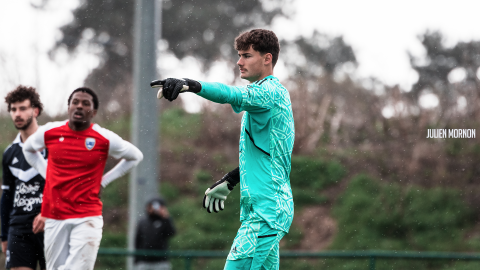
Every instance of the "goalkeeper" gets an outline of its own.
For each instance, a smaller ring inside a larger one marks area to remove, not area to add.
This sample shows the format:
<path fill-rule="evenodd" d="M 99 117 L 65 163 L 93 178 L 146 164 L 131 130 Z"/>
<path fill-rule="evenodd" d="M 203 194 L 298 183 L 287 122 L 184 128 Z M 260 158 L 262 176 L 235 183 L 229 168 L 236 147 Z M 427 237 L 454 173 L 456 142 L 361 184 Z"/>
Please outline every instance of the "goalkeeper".
<path fill-rule="evenodd" d="M 237 114 L 245 110 L 242 120 L 239 149 L 239 167 L 228 173 L 206 191 L 203 204 L 209 213 L 223 210 L 225 200 L 235 185 L 239 183 L 241 196 L 240 203 L 241 208 L 240 217 L 242 224 L 235 238 L 224 269 L 279 269 L 279 242 L 289 229 L 293 218 L 294 208 L 289 178 L 291 167 L 291 157 L 294 140 L 294 124 L 289 93 L 273 74 L 273 69 L 278 59 L 280 48 L 277 36 L 270 30 L 256 29 L 240 34 L 235 41 L 235 47 L 239 56 L 238 64 L 242 78 L 249 81 L 250 85 L 237 87 L 188 79 L 176 79 L 172 78 L 151 82 L 152 87 L 163 86 L 162 95 L 170 101 L 175 100 L 181 92 L 193 92 L 204 98 L 217 103 L 229 103 Z"/>

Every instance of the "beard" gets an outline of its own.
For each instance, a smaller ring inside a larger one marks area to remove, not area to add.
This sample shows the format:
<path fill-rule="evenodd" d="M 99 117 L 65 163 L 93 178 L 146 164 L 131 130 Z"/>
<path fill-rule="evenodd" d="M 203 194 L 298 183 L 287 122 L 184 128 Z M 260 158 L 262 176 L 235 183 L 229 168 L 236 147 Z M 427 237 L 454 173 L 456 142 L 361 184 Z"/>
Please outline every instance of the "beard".
<path fill-rule="evenodd" d="M 33 120 L 33 116 L 32 116 L 28 118 L 27 118 L 26 122 L 23 126 L 19 126 L 15 125 L 16 129 L 19 130 L 24 130 L 28 129 L 28 128 L 31 124 Z"/>

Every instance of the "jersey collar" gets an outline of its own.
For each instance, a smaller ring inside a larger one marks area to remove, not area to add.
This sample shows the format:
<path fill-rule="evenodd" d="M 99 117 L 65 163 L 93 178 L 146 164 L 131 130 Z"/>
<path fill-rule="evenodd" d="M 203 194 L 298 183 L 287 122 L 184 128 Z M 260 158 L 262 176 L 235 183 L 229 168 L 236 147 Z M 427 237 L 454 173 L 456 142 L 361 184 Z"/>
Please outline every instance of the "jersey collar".
<path fill-rule="evenodd" d="M 265 81 L 268 80 L 272 79 L 274 80 L 278 80 L 278 78 L 272 75 L 270 75 L 262 79 L 256 81 L 251 84 L 260 84 Z"/>
<path fill-rule="evenodd" d="M 19 132 L 13 142 L 13 144 L 18 143 L 19 145 L 19 146 L 23 147 L 23 142 L 21 141 L 21 137 Z"/>
<path fill-rule="evenodd" d="M 69 125 L 69 121 L 67 120 L 65 124 L 68 130 L 72 131 L 70 132 L 78 133 L 82 133 L 87 132 L 92 129 L 92 127 L 96 124 L 92 122 L 88 128 L 84 130 L 80 131 L 75 131 L 71 129 Z"/>

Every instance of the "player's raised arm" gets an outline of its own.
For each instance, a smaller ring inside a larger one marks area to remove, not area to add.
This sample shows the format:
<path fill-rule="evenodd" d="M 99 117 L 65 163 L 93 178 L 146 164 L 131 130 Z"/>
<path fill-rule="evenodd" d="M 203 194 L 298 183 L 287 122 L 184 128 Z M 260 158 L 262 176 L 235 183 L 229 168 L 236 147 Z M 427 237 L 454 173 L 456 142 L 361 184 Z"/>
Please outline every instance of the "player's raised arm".
<path fill-rule="evenodd" d="M 201 84 L 197 81 L 189 79 L 183 78 L 185 79 L 175 78 L 168 78 L 164 80 L 156 80 L 151 82 L 150 85 L 153 88 L 160 88 L 157 94 L 157 98 L 160 99 L 164 97 L 168 100 L 172 101 L 176 99 L 180 93 L 184 92 L 188 92 L 197 93 L 201 91 Z"/>
<path fill-rule="evenodd" d="M 200 82 L 195 80 L 184 78 L 185 79 L 170 78 L 166 78 L 168 79 L 152 81 L 150 85 L 154 88 L 161 88 L 156 96 L 159 98 L 165 97 L 167 100 L 172 101 L 176 99 L 180 93 L 189 92 L 195 93 L 200 96 L 211 101 L 222 104 L 227 103 L 234 105 L 239 105 L 242 101 L 241 87 L 236 87 L 230 86 L 220 83 L 216 83 Z"/>
<path fill-rule="evenodd" d="M 109 152 L 109 156 L 122 160 L 118 164 L 104 175 L 101 182 L 102 187 L 106 187 L 110 183 L 116 179 L 126 174 L 143 160 L 143 155 L 141 151 L 135 146 L 129 142 L 124 140 L 116 134 L 103 128 L 102 134 L 107 135 L 110 142 Z"/>
<path fill-rule="evenodd" d="M 45 147 L 44 135 L 45 131 L 45 126 L 41 127 L 40 128 L 26 140 L 23 147 L 23 153 L 28 163 L 39 172 L 41 176 L 45 179 L 46 175 L 47 162 L 44 158 L 39 151 L 42 151 Z"/>

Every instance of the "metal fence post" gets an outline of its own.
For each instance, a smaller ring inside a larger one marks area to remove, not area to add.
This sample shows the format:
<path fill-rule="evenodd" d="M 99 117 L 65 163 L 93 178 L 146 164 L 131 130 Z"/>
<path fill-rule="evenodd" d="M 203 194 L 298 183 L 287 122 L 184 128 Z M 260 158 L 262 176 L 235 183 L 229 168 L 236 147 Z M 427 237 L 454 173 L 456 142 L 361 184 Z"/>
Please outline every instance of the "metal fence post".
<path fill-rule="evenodd" d="M 159 180 L 158 167 L 159 162 L 158 141 L 158 103 L 148 83 L 158 77 L 156 62 L 157 42 L 160 35 L 160 26 L 161 0 L 136 0 L 131 3 L 134 7 L 133 58 L 133 78 L 131 136 L 131 141 L 142 151 L 144 158 L 131 172 L 129 184 L 129 212 L 128 245 L 130 251 L 135 250 L 135 235 L 137 223 L 145 214 L 145 205 L 151 199 L 159 195 L 158 184 Z M 127 269 L 134 270 L 133 257 L 129 257 L 127 261 Z"/>
<path fill-rule="evenodd" d="M 192 258 L 190 257 L 185 257 L 185 270 L 190 270 L 191 268 L 191 262 Z"/>
<path fill-rule="evenodd" d="M 369 261 L 370 269 L 371 270 L 375 270 L 375 268 L 376 258 L 373 256 L 371 256 Z"/>

